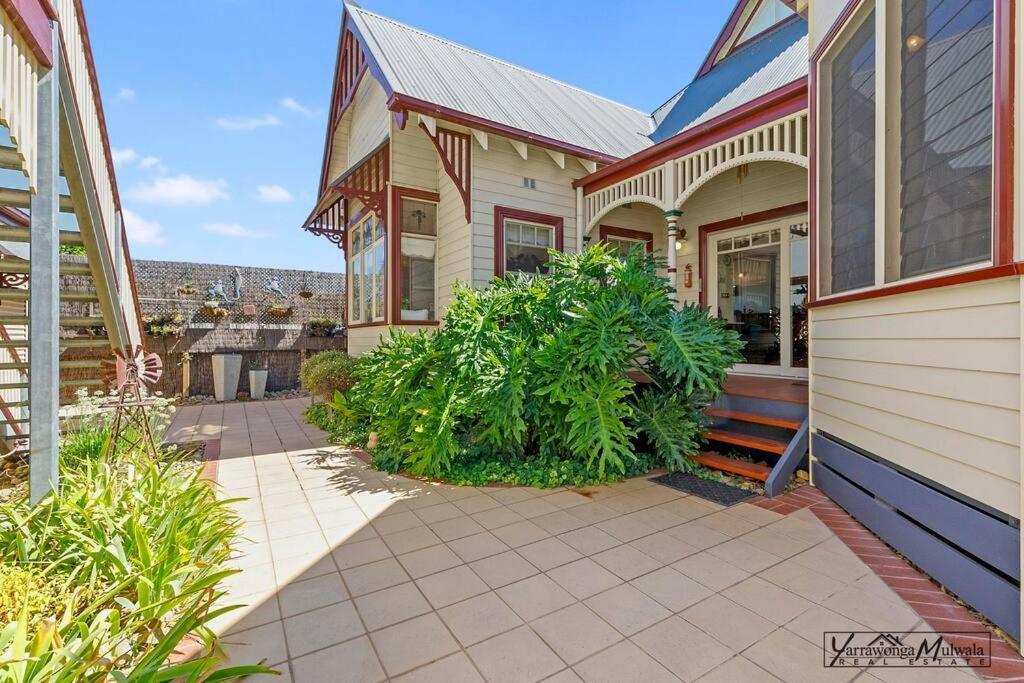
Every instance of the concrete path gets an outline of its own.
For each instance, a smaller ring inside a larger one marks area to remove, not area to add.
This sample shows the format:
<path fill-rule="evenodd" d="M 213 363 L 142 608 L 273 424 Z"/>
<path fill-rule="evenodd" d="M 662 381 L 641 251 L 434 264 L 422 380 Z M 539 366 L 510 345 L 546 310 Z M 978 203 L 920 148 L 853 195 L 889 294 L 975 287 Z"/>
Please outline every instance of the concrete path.
<path fill-rule="evenodd" d="M 249 498 L 235 506 L 247 525 L 237 564 L 242 571 L 228 583 L 230 602 L 248 605 L 217 624 L 232 663 L 266 662 L 283 672 L 282 680 L 309 682 L 361 681 L 637 681 L 976 681 L 972 669 L 934 670 L 823 668 L 823 631 L 929 629 L 928 625 L 806 507 L 785 516 L 747 503 L 727 509 L 640 479 L 583 491 L 518 488 L 468 488 L 431 484 L 376 472 L 346 450 L 327 446 L 323 433 L 303 422 L 304 399 L 182 408 L 168 431 L 171 440 L 220 439 L 217 478 L 226 495 Z"/>

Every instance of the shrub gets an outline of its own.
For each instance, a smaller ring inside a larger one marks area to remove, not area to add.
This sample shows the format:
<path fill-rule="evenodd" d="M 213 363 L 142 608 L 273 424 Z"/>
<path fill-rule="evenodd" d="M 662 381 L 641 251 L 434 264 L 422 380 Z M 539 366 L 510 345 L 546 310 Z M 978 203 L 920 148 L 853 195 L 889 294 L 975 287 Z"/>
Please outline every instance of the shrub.
<path fill-rule="evenodd" d="M 345 394 L 355 382 L 355 370 L 357 366 L 357 360 L 340 350 L 329 350 L 315 354 L 303 362 L 300 369 L 300 381 L 303 388 L 311 395 L 326 398 L 332 397 L 337 390 Z"/>
<path fill-rule="evenodd" d="M 219 670 L 213 635 L 205 625 L 231 608 L 217 607 L 219 582 L 234 572 L 226 568 L 241 521 L 208 483 L 199 478 L 199 471 L 172 460 L 154 461 L 139 452 L 121 452 L 109 458 L 94 454 L 76 461 L 62 456 L 62 489 L 33 507 L 24 499 L 0 506 L 0 663 L 0 682 L 107 680 L 215 680 L 265 671 L 261 666 Z M 205 644 L 205 654 L 179 665 L 167 661 L 187 636 L 199 636 Z"/>
<path fill-rule="evenodd" d="M 719 393 L 728 368 L 740 360 L 741 339 L 705 310 L 690 304 L 675 308 L 668 280 L 657 273 L 663 262 L 637 248 L 621 259 L 602 243 L 577 254 L 553 253 L 548 277 L 510 276 L 481 291 L 457 284 L 443 326 L 435 334 L 395 330 L 360 361 L 356 383 L 342 401 L 346 421 L 379 433 L 378 462 L 437 477 L 476 459 L 533 458 L 576 461 L 602 479 L 610 471 L 626 473 L 639 445 L 647 445 L 671 469 L 692 469 L 693 463 L 687 456 L 697 452 L 702 408 Z M 650 379 L 649 385 L 639 389 L 633 380 L 638 374 Z"/>

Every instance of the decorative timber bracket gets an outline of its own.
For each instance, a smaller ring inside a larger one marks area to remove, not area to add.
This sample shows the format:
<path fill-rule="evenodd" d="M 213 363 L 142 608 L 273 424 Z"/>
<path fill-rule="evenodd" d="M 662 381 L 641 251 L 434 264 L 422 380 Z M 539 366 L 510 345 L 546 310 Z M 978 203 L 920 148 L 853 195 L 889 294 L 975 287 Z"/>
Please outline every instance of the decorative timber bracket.
<path fill-rule="evenodd" d="M 319 211 L 315 210 L 303 227 L 307 231 L 316 235 L 325 237 L 340 248 L 345 249 L 345 237 L 349 215 L 349 201 L 357 200 L 383 220 L 387 219 L 387 203 L 389 172 L 389 146 L 385 143 L 358 163 L 348 172 L 329 186 L 318 206 L 324 206 Z"/>
<path fill-rule="evenodd" d="M 470 135 L 441 128 L 436 125 L 436 120 L 431 117 L 421 115 L 419 124 L 429 137 L 438 153 L 443 166 L 447 174 L 458 190 L 463 200 L 467 223 L 471 222 L 470 184 L 471 168 L 471 151 L 472 147 Z"/>

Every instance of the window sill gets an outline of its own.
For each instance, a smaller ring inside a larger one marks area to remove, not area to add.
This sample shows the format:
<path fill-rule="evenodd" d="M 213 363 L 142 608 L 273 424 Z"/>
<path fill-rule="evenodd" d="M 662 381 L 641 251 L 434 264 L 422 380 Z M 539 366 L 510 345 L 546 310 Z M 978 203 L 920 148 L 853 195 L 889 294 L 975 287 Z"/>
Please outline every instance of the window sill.
<path fill-rule="evenodd" d="M 925 275 L 914 279 L 901 281 L 883 286 L 819 298 L 805 305 L 809 309 L 879 298 L 943 287 L 1017 275 L 1024 275 L 1024 261 L 994 266 L 990 264 L 942 273 Z"/>

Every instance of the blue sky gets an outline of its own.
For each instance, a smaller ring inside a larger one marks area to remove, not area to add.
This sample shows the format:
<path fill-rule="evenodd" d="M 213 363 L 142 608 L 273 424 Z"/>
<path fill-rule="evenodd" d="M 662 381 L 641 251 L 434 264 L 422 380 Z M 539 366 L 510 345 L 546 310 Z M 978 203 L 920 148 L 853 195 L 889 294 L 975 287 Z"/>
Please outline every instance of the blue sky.
<path fill-rule="evenodd" d="M 341 9 L 341 0 L 177 0 L 172 2 L 86 1 L 86 9 L 134 257 L 342 271 L 341 252 L 326 241 L 298 230 L 315 200 Z M 734 4 L 732 0 L 645 0 L 641 1 L 505 0 L 364 0 L 363 7 L 649 112 L 690 80 Z"/>

